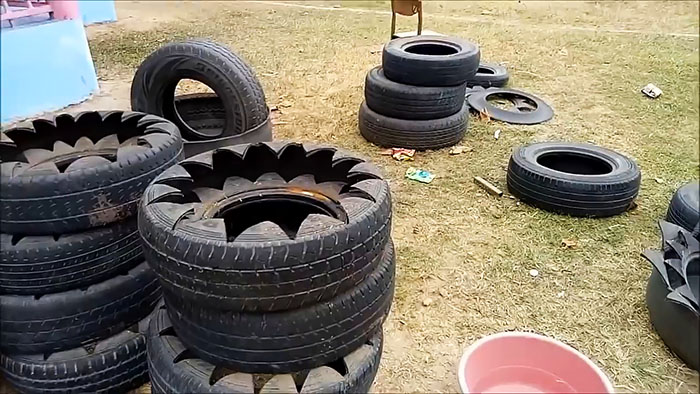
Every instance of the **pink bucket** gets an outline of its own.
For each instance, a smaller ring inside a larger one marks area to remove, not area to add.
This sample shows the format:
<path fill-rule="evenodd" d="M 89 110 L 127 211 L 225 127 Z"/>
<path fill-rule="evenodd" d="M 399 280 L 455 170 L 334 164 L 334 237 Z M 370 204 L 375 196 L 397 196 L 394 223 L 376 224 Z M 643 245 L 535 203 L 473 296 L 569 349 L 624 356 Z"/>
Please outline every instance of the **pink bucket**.
<path fill-rule="evenodd" d="M 559 341 L 536 334 L 520 332 L 505 332 L 484 337 L 470 346 L 465 352 L 459 363 L 458 375 L 461 392 L 465 393 L 615 393 L 612 385 L 607 377 L 592 361 L 575 349 Z"/>

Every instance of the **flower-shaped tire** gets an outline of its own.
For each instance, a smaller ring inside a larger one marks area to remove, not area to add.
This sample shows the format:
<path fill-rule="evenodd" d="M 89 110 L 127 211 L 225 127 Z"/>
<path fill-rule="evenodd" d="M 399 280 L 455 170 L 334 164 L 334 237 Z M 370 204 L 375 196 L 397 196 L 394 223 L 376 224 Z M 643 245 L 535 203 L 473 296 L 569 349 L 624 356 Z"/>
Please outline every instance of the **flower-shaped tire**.
<path fill-rule="evenodd" d="M 388 183 L 380 177 L 378 169 L 361 159 L 332 148 L 288 143 L 260 143 L 222 148 L 187 159 L 165 171 L 146 190 L 140 211 L 139 227 L 147 260 L 159 276 L 163 287 L 170 292 L 208 307 L 244 311 L 269 311 L 296 308 L 330 298 L 362 282 L 379 264 L 380 256 L 389 238 L 391 205 Z"/>
<path fill-rule="evenodd" d="M 345 355 L 325 365 L 288 374 L 268 375 L 251 374 L 216 366 L 197 357 L 182 343 L 174 329 L 165 309 L 160 309 L 155 314 L 149 327 L 148 350 L 149 372 L 151 376 L 151 389 L 153 393 L 197 393 L 266 394 L 276 393 L 295 394 L 299 393 L 308 394 L 316 393 L 331 394 L 367 393 L 377 372 L 381 356 L 383 340 L 381 329 L 365 342 Z"/>
<path fill-rule="evenodd" d="M 77 115 L 62 114 L 52 119 L 37 119 L 3 131 L 0 135 L 0 226 L 3 233 L 38 235 L 67 233 L 105 225 L 122 220 L 135 213 L 140 198 L 145 188 L 156 175 L 177 162 L 182 152 L 182 143 L 177 128 L 171 123 L 159 117 L 135 112 L 113 111 L 109 112 L 84 112 Z"/>

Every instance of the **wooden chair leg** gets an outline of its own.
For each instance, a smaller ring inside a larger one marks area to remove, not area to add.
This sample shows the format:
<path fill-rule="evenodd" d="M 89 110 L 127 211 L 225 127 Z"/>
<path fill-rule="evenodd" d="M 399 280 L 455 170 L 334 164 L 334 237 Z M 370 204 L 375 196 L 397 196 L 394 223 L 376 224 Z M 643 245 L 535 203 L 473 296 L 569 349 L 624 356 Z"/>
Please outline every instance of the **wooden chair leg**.
<path fill-rule="evenodd" d="M 391 31 L 391 38 L 393 38 L 395 33 L 396 15 L 396 13 L 392 11 Z"/>
<path fill-rule="evenodd" d="M 422 3 L 419 3 L 418 6 L 418 22 L 417 35 L 421 35 L 422 29 L 422 24 L 423 20 L 422 15 Z"/>

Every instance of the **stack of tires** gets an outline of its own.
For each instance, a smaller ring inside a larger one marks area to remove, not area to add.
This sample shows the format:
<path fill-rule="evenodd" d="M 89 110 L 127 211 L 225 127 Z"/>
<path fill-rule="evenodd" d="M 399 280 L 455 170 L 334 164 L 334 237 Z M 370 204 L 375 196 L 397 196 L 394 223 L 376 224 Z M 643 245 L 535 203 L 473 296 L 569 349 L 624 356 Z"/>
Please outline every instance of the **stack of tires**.
<path fill-rule="evenodd" d="M 177 127 L 164 119 L 142 113 L 114 111 L 110 112 L 84 112 L 76 116 L 62 114 L 51 120 L 40 119 L 20 125 L 0 133 L 0 211 L 0 366 L 4 376 L 18 391 L 44 393 L 124 391 L 140 386 L 148 380 L 145 335 L 149 316 L 161 296 L 157 278 L 144 262 L 137 229 L 136 210 L 143 191 L 158 174 L 177 162 L 182 153 L 182 144 Z"/>
<path fill-rule="evenodd" d="M 366 140 L 381 146 L 417 149 L 436 149 L 453 145 L 461 141 L 468 127 L 468 109 L 465 103 L 466 82 L 474 77 L 479 67 L 480 53 L 477 45 L 455 37 L 431 36 L 418 36 L 392 40 L 383 48 L 382 65 L 369 71 L 365 83 L 365 100 L 359 109 L 359 130 Z"/>
<path fill-rule="evenodd" d="M 394 250 L 390 239 L 391 201 L 388 185 L 373 165 L 349 153 L 329 147 L 291 143 L 259 143 L 222 148 L 188 158 L 160 175 L 147 189 L 140 208 L 139 227 L 147 261 L 161 280 L 165 303 L 150 324 L 148 355 L 153 392 L 160 393 L 273 393 L 355 393 L 368 391 L 377 371 L 382 348 L 382 326 L 393 300 L 395 263 Z"/>

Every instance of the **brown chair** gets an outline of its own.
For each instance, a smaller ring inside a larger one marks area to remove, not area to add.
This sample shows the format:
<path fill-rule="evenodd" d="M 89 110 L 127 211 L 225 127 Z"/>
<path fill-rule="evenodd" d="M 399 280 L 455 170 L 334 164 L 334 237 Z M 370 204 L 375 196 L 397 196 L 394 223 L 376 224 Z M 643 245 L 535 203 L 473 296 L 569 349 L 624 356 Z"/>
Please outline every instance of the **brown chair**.
<path fill-rule="evenodd" d="M 418 14 L 418 20 L 417 35 L 420 35 L 422 30 L 422 0 L 391 0 L 392 13 L 391 32 L 392 39 L 395 34 L 396 14 L 407 16 Z"/>

